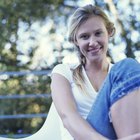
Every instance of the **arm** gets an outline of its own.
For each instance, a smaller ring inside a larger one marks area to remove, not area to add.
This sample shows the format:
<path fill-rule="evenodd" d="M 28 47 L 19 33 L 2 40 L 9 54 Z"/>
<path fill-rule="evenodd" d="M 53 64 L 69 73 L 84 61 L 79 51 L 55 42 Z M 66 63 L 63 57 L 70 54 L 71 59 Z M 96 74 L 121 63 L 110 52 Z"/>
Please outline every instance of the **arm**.
<path fill-rule="evenodd" d="M 62 76 L 58 74 L 54 74 L 52 75 L 52 79 L 51 88 L 53 101 L 60 116 L 62 120 L 64 125 L 66 128 L 75 139 L 76 140 L 84 140 L 88 138 L 88 140 L 97 140 L 95 139 L 102 140 L 106 140 L 108 139 L 95 131 L 87 122 L 87 121 L 82 118 L 77 111 L 76 104 L 72 95 L 70 84 L 67 79 Z M 118 140 L 136 140 L 140 139 L 140 133 L 136 134 L 135 134 L 136 132 L 132 134 L 128 133 L 124 136 Z M 114 109 L 116 110 L 115 112 L 117 111 L 114 106 L 110 112 L 114 114 Z M 113 121 L 115 127 L 117 127 L 115 123 L 121 124 L 119 122 Z M 126 125 L 128 128 L 128 124 L 124 124 L 124 128 Z M 119 113 L 118 116 L 115 117 L 119 118 L 120 115 Z M 114 121 L 114 115 L 113 116 L 112 116 Z M 117 132 L 120 128 L 118 128 L 118 130 L 116 129 Z M 83 133 L 80 132 L 85 132 Z M 140 100 L 140 97 L 139 98 Z"/>
<path fill-rule="evenodd" d="M 111 110 L 111 114 L 113 122 L 113 125 L 117 134 L 118 138 L 121 138 L 127 136 L 132 135 L 136 133 L 140 133 L 140 88 L 138 89 L 131 92 L 133 93 L 130 93 L 122 98 L 112 105 Z M 140 140 L 140 137 L 139 138 Z"/>
<path fill-rule="evenodd" d="M 54 103 L 59 115 L 62 120 L 64 126 L 76 140 L 84 140 L 88 138 L 88 140 L 100 139 L 105 140 L 106 138 L 98 134 L 79 114 L 77 110 L 76 104 L 74 98 L 73 98 L 71 89 L 69 81 L 64 77 L 59 74 L 53 74 L 52 77 L 51 87 L 52 97 Z"/>

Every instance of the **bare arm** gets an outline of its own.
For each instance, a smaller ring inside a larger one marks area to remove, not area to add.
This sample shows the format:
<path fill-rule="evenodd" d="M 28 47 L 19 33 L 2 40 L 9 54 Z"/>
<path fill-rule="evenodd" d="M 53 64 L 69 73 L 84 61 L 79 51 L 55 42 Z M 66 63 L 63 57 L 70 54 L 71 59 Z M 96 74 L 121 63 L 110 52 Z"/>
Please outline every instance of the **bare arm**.
<path fill-rule="evenodd" d="M 98 133 L 89 125 L 87 121 L 82 118 L 77 111 L 76 104 L 74 98 L 73 98 L 71 89 L 70 84 L 67 79 L 62 76 L 58 74 L 54 74 L 53 73 L 51 86 L 52 94 L 53 101 L 60 116 L 62 120 L 64 125 L 66 128 L 75 139 L 76 140 L 84 140 L 88 138 L 88 140 L 106 140 L 108 139 Z M 124 128 L 128 128 L 129 125 L 125 123 L 124 123 L 121 127 L 123 126 L 121 133 L 120 131 L 120 124 L 123 122 L 117 122 L 119 121 L 115 118 L 119 118 L 120 117 L 120 113 L 116 112 L 120 110 L 120 106 L 116 104 L 117 105 L 111 108 L 113 109 L 111 111 L 113 119 L 114 126 L 119 138 L 121 138 L 118 140 L 140 140 L 140 132 L 126 133 L 124 130 Z M 116 109 L 116 106 L 118 106 L 119 107 L 117 111 Z M 139 107 L 140 105 L 138 104 L 135 106 Z M 123 132 L 125 132 L 125 135 L 122 135 Z M 140 97 L 138 98 L 137 96 L 137 99 L 140 99 Z M 129 111 L 129 107 L 125 109 L 128 109 Z M 140 115 L 138 118 L 140 119 Z M 131 116 L 130 118 L 127 119 L 131 119 Z M 128 116 L 127 113 L 126 116 Z"/>
<path fill-rule="evenodd" d="M 102 140 L 106 139 L 106 138 L 100 135 L 89 125 L 87 121 L 82 118 L 79 114 L 77 110 L 76 104 L 74 99 L 72 93 L 69 81 L 65 78 L 62 76 L 58 74 L 54 74 L 52 75 L 52 79 L 51 88 L 53 101 L 58 112 L 58 113 L 60 116 L 64 125 L 64 126 L 76 140 L 84 140 L 88 138 L 88 140 L 93 140 L 102 139 Z"/>
<path fill-rule="evenodd" d="M 113 125 L 115 129 L 116 133 L 119 139 L 120 138 L 124 137 L 138 133 L 140 133 L 140 89 L 136 89 L 138 90 L 133 91 L 133 93 L 131 93 L 125 96 L 121 99 L 115 103 L 114 104 L 111 108 L 111 114 L 113 122 Z M 138 138 L 139 140 L 140 138 L 140 137 Z"/>

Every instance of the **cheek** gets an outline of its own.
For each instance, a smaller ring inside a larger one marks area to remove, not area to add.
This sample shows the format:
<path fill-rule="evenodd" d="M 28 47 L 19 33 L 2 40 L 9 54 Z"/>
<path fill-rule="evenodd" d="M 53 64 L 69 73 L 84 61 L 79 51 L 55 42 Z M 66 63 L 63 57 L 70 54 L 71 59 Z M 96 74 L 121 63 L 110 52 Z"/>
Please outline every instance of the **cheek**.
<path fill-rule="evenodd" d="M 79 44 L 79 49 L 81 53 L 85 56 L 86 52 L 87 46 L 83 44 Z"/>
<path fill-rule="evenodd" d="M 107 45 L 108 43 L 108 38 L 107 37 L 103 37 L 100 41 L 102 44 L 103 45 Z"/>
<path fill-rule="evenodd" d="M 78 43 L 79 48 L 82 49 L 86 49 L 88 44 L 86 41 L 82 41 Z"/>

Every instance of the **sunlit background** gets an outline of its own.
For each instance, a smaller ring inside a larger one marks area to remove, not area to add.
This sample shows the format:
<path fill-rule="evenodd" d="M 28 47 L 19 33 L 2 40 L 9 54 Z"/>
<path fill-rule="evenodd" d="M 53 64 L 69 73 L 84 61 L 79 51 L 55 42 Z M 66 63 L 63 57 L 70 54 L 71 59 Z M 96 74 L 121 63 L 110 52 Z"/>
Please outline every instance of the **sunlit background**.
<path fill-rule="evenodd" d="M 86 5 L 87 4 L 94 4 L 100 6 L 114 23 L 116 28 L 116 35 L 110 40 L 109 47 L 109 57 L 112 62 L 116 62 L 124 58 L 129 57 L 136 58 L 140 63 L 140 1 L 138 0 L 88 0 L 10 0 L 0 0 L 0 22 L 1 20 L 0 29 L 1 32 L 0 37 L 0 70 L 1 68 L 0 77 L 0 104 L 1 108 L 0 115 L 0 135 L 12 137 L 19 133 L 19 137 L 24 137 L 36 132 L 42 125 L 45 119 L 51 103 L 50 84 L 50 77 L 48 76 L 55 65 L 59 63 L 77 63 L 78 61 L 77 54 L 74 46 L 67 41 L 67 26 L 69 17 L 77 7 Z M 23 118 L 18 119 L 17 115 L 26 114 Z M 40 114 L 40 118 L 35 117 L 36 114 Z M 14 116 L 4 116 L 6 115 L 16 115 Z M 29 115 L 34 117 L 32 119 Z"/>
<path fill-rule="evenodd" d="M 69 14 L 73 12 L 67 11 L 66 7 L 64 7 L 64 11 L 63 15 L 62 15 L 58 17 L 57 18 L 55 22 L 53 18 L 51 19 L 50 17 L 46 17 L 43 22 L 42 24 L 42 21 L 37 21 L 33 22 L 29 29 L 27 24 L 28 23 L 20 22 L 19 23 L 18 36 L 19 36 L 17 44 L 17 49 L 23 53 L 24 55 L 20 55 L 16 58 L 19 60 L 24 64 L 31 60 L 30 59 L 29 55 L 28 57 L 28 52 L 29 52 L 31 48 L 37 47 L 32 60 L 32 64 L 30 66 L 31 69 L 35 69 L 35 68 L 39 69 L 44 68 L 51 66 L 59 59 L 59 62 L 70 63 L 72 62 L 77 60 L 75 53 L 71 51 L 69 51 L 70 47 L 74 52 L 74 47 L 66 41 L 67 37 L 66 35 L 67 33 L 67 21 L 64 21 L 69 17 L 64 17 Z M 110 9 L 111 13 L 107 11 L 106 10 L 107 13 L 115 24 L 116 28 L 116 36 L 115 34 L 113 45 L 111 42 L 109 47 L 111 56 L 113 58 L 114 62 L 118 61 L 126 57 L 126 51 L 127 45 L 126 40 L 124 40 L 120 34 L 125 30 L 130 30 L 128 31 L 130 32 L 126 33 L 126 37 L 133 42 L 133 44 L 139 42 L 140 34 L 139 29 L 135 29 L 131 23 L 133 19 L 137 21 L 135 24 L 138 24 L 135 26 L 139 27 L 139 25 L 138 21 L 140 21 L 139 6 L 140 2 L 137 0 L 130 1 L 128 0 L 124 2 L 125 1 L 116 1 L 116 3 L 117 7 L 113 7 L 116 5 L 112 5 L 111 0 L 106 0 L 103 2 L 104 1 L 98 2 L 100 6 L 101 3 L 103 7 L 106 11 L 105 7 L 106 3 L 110 4 Z M 74 1 L 65 0 L 65 4 L 73 7 L 82 6 L 86 4 L 94 4 L 93 0 L 80 0 L 76 2 Z M 137 60 L 140 61 L 140 52 L 137 48 L 137 50 L 133 50 L 133 46 L 131 46 L 134 54 Z M 50 35 L 50 30 L 52 30 L 52 28 L 55 28 L 55 32 L 51 34 Z M 34 40 L 30 39 L 30 37 L 36 38 Z M 132 9 L 130 3 L 132 3 L 133 7 Z"/>

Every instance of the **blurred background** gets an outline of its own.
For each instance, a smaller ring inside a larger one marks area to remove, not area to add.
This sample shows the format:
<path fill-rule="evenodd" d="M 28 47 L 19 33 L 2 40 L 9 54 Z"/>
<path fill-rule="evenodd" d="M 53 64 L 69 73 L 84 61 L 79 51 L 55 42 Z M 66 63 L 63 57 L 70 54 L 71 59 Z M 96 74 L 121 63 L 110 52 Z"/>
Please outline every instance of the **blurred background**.
<path fill-rule="evenodd" d="M 69 17 L 77 7 L 87 4 L 94 4 L 102 7 L 115 24 L 116 28 L 116 36 L 110 41 L 108 54 L 112 62 L 116 62 L 124 58 L 129 57 L 135 58 L 140 62 L 140 0 L 127 0 L 123 1 L 115 0 L 0 0 L 0 136 L 2 136 L 14 138 L 25 137 L 34 133 L 40 129 L 44 122 L 48 112 L 51 103 L 50 78 L 49 76 L 52 69 L 57 63 L 68 63 L 77 62 L 77 58 L 72 45 L 67 40 L 67 25 Z"/>

